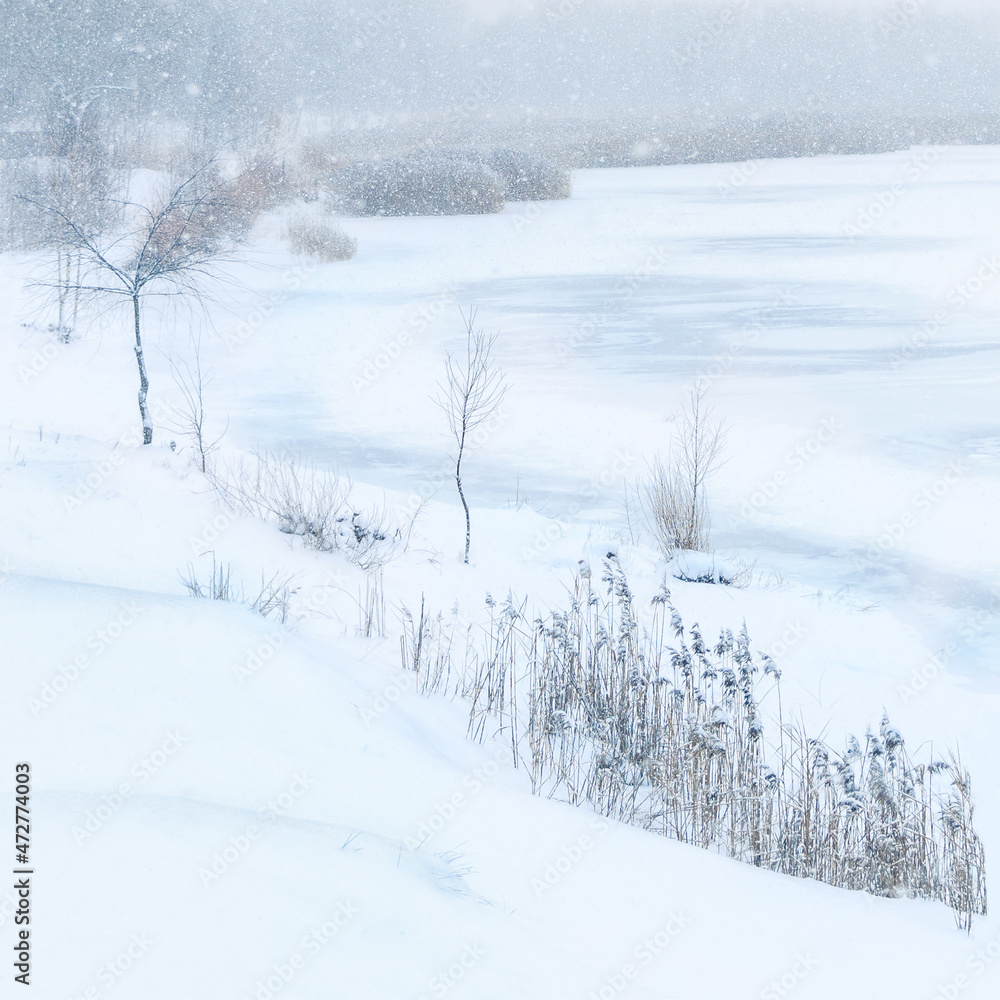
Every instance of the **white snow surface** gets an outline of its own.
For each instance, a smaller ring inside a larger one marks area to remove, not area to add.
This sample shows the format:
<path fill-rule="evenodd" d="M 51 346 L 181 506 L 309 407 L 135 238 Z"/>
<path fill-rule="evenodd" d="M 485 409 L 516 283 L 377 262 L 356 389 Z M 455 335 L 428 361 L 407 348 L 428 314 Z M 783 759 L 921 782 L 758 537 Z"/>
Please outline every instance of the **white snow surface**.
<path fill-rule="evenodd" d="M 381 503 L 397 518 L 429 494 L 406 551 L 384 568 L 388 638 L 355 635 L 365 574 L 338 554 L 310 552 L 274 526 L 222 509 L 177 434 L 159 425 L 153 447 L 137 446 L 134 365 L 127 324 L 114 312 L 95 318 L 66 346 L 35 325 L 27 256 L 0 255 L 0 393 L 8 436 L 0 472 L 0 627 L 4 638 L 3 791 L 11 802 L 15 760 L 33 764 L 33 995 L 49 1000 L 492 998 L 710 1000 L 794 995 L 796 1000 L 994 998 L 1000 986 L 1000 917 L 981 917 L 966 937 L 941 903 L 877 898 L 766 872 L 535 796 L 500 744 L 469 742 L 461 703 L 416 695 L 399 665 L 398 606 L 420 606 L 482 620 L 485 594 L 524 596 L 539 614 L 563 600 L 579 562 L 615 551 L 644 603 L 669 569 L 621 498 L 624 484 L 665 448 L 687 385 L 706 374 L 715 411 L 729 423 L 727 462 L 710 485 L 717 563 L 753 567 L 746 589 L 667 579 L 683 618 L 708 634 L 746 622 L 754 646 L 776 658 L 790 707 L 834 744 L 889 715 L 911 744 L 959 745 L 972 775 L 989 871 L 1000 847 L 1000 674 L 996 671 L 1000 480 L 998 376 L 1000 148 L 973 147 L 858 157 L 576 172 L 573 198 L 482 217 L 342 220 L 360 246 L 354 261 L 319 266 L 291 257 L 265 219 L 251 256 L 218 291 L 210 325 L 177 309 L 152 318 L 146 337 L 154 403 L 175 401 L 167 357 L 185 355 L 193 332 L 214 372 L 208 415 L 224 436 L 220 463 L 255 446 L 287 450 L 351 476 L 359 506 Z M 461 565 L 464 523 L 449 481 L 447 426 L 430 399 L 471 304 L 497 341 L 511 387 L 499 422 L 469 455 L 467 485 L 473 505 L 473 563 Z M 284 628 L 239 605 L 188 598 L 180 579 L 190 563 L 206 576 L 214 553 L 250 591 L 264 573 L 294 576 L 296 628 Z M 0 928 L 10 955 L 13 890 L 0 888 Z"/>

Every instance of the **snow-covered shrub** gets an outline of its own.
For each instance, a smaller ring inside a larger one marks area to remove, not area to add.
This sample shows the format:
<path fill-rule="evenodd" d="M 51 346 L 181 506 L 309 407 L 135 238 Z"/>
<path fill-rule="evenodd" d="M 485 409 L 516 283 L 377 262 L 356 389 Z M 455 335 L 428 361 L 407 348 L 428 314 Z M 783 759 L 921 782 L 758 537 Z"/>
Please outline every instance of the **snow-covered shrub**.
<path fill-rule="evenodd" d="M 363 569 L 370 570 L 379 568 L 392 557 L 403 542 L 403 532 L 401 528 L 393 524 L 385 511 L 378 508 L 370 508 L 362 511 L 350 511 L 337 518 L 335 530 L 335 547 Z"/>
<path fill-rule="evenodd" d="M 564 199 L 571 196 L 571 173 L 545 157 L 509 148 L 493 149 L 485 157 L 486 164 L 498 174 L 503 185 L 504 196 L 507 201 L 534 201 Z"/>
<path fill-rule="evenodd" d="M 570 197 L 571 173 L 542 156 L 502 147 L 483 154 L 475 150 L 456 150 L 402 157 L 358 161 L 333 172 L 333 202 L 343 211 L 360 215 L 428 215 L 481 214 L 501 211 L 506 200 L 528 201 Z"/>
<path fill-rule="evenodd" d="M 338 225 L 328 219 L 309 217 L 302 217 L 289 221 L 286 228 L 286 234 L 290 247 L 294 253 L 304 255 L 322 262 L 332 262 L 348 260 L 355 256 L 357 248 L 357 240 L 342 231 Z"/>
<path fill-rule="evenodd" d="M 384 216 L 487 214 L 501 211 L 504 205 L 503 185 L 497 173 L 470 155 L 450 153 L 356 162 L 335 172 L 333 184 L 336 200 L 344 211 L 355 215 Z"/>
<path fill-rule="evenodd" d="M 405 543 L 404 530 L 394 524 L 385 512 L 377 508 L 357 510 L 350 502 L 351 483 L 336 472 L 301 463 L 296 456 L 263 451 L 209 473 L 212 484 L 231 509 L 276 523 L 281 532 L 301 537 L 306 547 L 319 551 L 338 552 L 366 571 L 379 567 L 395 555 L 397 548 Z"/>
<path fill-rule="evenodd" d="M 344 517 L 350 485 L 335 472 L 318 469 L 310 464 L 302 464 L 294 455 L 261 451 L 211 473 L 211 481 L 223 500 L 234 510 L 275 522 L 283 533 L 302 536 L 308 547 L 323 550 L 334 549 L 339 517 Z"/>

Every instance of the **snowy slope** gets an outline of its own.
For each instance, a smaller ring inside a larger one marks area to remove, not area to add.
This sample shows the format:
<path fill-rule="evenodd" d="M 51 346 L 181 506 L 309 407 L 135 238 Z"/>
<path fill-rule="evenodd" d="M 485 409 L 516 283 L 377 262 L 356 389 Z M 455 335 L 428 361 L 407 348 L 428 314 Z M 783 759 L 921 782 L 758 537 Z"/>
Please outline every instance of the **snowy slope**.
<path fill-rule="evenodd" d="M 468 744 L 457 710 L 407 694 L 367 726 L 358 710 L 373 707 L 390 674 L 353 642 L 317 644 L 292 636 L 253 678 L 241 683 L 233 670 L 273 632 L 242 610 L 159 595 L 12 576 L 4 588 L 4 626 L 17 672 L 10 682 L 4 755 L 31 760 L 36 777 L 38 989 L 45 996 L 106 995 L 100 969 L 123 959 L 135 935 L 148 945 L 115 984 L 115 996 L 247 996 L 299 954 L 304 964 L 281 994 L 305 997 L 386 997 L 434 995 L 434 976 L 467 957 L 461 989 L 473 997 L 588 996 L 632 964 L 629 993 L 636 996 L 723 997 L 757 992 L 808 957 L 809 973 L 796 988 L 803 997 L 834 997 L 857 991 L 860 975 L 869 996 L 910 996 L 935 973 L 960 968 L 973 945 L 954 930 L 943 906 L 868 898 L 761 872 L 528 795 L 523 779 L 495 761 L 503 752 Z M 136 620 L 43 710 L 29 708 L 68 661 L 134 604 Z M 722 945 L 726 962 L 710 961 Z"/>

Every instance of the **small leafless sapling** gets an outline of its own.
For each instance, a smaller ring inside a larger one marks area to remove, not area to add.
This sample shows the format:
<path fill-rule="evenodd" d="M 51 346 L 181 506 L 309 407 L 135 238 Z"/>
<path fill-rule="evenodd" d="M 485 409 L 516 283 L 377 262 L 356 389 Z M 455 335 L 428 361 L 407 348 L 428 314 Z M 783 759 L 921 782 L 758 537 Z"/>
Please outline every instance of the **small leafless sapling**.
<path fill-rule="evenodd" d="M 445 411 L 451 433 L 456 443 L 455 470 L 456 485 L 465 515 L 466 528 L 464 562 L 469 563 L 471 531 L 470 513 L 462 482 L 462 462 L 472 434 L 479 427 L 496 416 L 508 388 L 503 371 L 492 355 L 498 335 L 475 329 L 475 311 L 471 309 L 468 316 L 462 315 L 466 325 L 466 347 L 460 354 L 447 354 L 445 382 L 439 384 L 439 392 L 434 401 Z"/>
<path fill-rule="evenodd" d="M 206 432 L 205 390 L 212 381 L 214 374 L 211 368 L 203 370 L 201 362 L 200 345 L 195 341 L 193 352 L 193 363 L 182 359 L 170 361 L 173 378 L 181 396 L 180 402 L 174 409 L 176 418 L 169 428 L 190 438 L 195 449 L 194 462 L 203 474 L 208 471 L 208 458 L 217 448 L 228 427 L 212 440 Z"/>

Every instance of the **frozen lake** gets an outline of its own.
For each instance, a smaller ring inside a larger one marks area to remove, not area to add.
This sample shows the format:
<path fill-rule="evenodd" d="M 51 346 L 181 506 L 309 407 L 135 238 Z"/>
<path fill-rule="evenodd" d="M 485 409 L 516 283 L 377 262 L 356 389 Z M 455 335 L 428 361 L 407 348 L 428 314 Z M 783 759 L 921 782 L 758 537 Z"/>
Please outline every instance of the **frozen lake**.
<path fill-rule="evenodd" d="M 359 256 L 284 297 L 255 337 L 239 352 L 246 362 L 275 372 L 267 391 L 230 387 L 234 432 L 244 443 L 289 448 L 389 490 L 416 491 L 432 477 L 446 476 L 448 447 L 440 414 L 430 402 L 445 351 L 461 345 L 460 307 L 476 306 L 481 324 L 500 333 L 499 352 L 512 384 L 505 424 L 467 464 L 466 479 L 475 505 L 504 507 L 518 494 L 545 516 L 563 519 L 590 494 L 583 516 L 593 516 L 595 483 L 603 522 L 621 521 L 623 480 L 600 477 L 618 451 L 632 456 L 631 476 L 669 442 L 669 417 L 678 411 L 685 386 L 707 376 L 712 404 L 730 427 L 728 461 L 711 486 L 716 548 L 743 552 L 784 576 L 828 588 L 850 587 L 860 601 L 881 602 L 919 629 L 930 646 L 943 645 L 975 618 L 975 635 L 962 635 L 963 663 L 971 675 L 995 670 L 998 543 L 993 519 L 1000 499 L 1000 430 L 997 425 L 1000 289 L 992 259 L 1000 150 L 989 148 L 944 150 L 919 179 L 901 185 L 915 154 L 762 163 L 739 191 L 724 188 L 732 165 L 578 172 L 570 202 L 509 206 L 502 215 L 448 219 L 347 219 L 343 226 L 359 237 Z M 289 371 L 283 345 L 289 339 L 316 362 L 308 371 Z M 813 436 L 825 419 L 838 429 L 813 455 Z M 871 209 L 895 184 L 900 193 L 880 213 Z M 446 485 L 435 497 L 454 501 Z"/>

